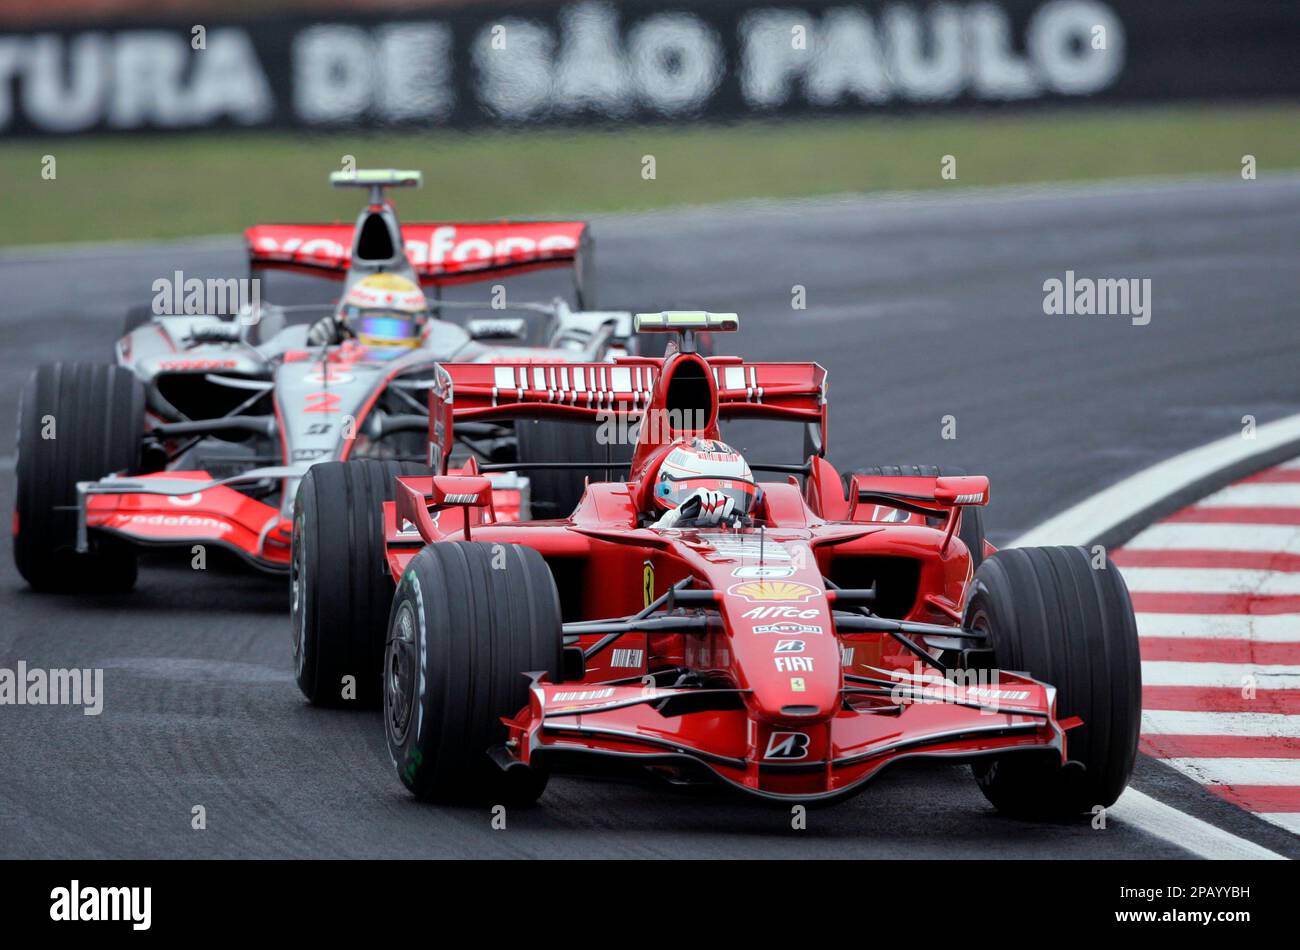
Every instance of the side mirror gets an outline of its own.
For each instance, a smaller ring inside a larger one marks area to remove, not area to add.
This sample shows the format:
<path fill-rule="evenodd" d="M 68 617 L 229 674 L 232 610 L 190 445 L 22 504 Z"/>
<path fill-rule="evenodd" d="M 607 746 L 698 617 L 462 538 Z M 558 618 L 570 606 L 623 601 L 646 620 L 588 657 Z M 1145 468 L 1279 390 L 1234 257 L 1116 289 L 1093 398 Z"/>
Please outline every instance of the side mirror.
<path fill-rule="evenodd" d="M 935 479 L 934 499 L 945 506 L 982 506 L 987 504 L 989 499 L 989 482 L 987 476 L 941 476 Z"/>
<path fill-rule="evenodd" d="M 492 482 L 485 476 L 437 475 L 432 477 L 432 484 L 428 500 L 430 508 L 467 507 L 485 508 L 492 506 Z"/>

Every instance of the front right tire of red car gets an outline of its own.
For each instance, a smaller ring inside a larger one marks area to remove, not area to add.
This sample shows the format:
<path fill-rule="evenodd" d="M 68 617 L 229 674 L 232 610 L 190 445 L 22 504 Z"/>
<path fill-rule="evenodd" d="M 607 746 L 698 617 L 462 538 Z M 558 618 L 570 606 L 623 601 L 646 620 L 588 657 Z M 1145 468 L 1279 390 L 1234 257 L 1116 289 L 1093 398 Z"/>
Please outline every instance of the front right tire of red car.
<path fill-rule="evenodd" d="M 503 769 L 488 753 L 508 739 L 502 719 L 514 717 L 529 705 L 530 673 L 559 674 L 564 643 L 558 595 L 550 568 L 535 550 L 518 545 L 471 542 L 440 542 L 426 546 L 406 567 L 393 603 L 384 662 L 384 717 L 388 748 L 400 779 L 419 800 L 521 804 L 533 801 L 543 793 L 548 776 L 543 767 L 518 764 Z"/>
<path fill-rule="evenodd" d="M 295 497 L 290 573 L 292 647 L 296 679 L 303 694 L 313 705 L 348 708 L 376 708 L 381 698 L 380 671 L 394 585 L 386 563 L 382 505 L 394 497 L 395 476 L 428 474 L 428 468 L 412 463 L 361 459 L 317 463 L 306 472 Z"/>
<path fill-rule="evenodd" d="M 1067 766 L 1056 756 L 1022 752 L 977 761 L 973 767 L 981 791 L 1001 812 L 1024 818 L 1064 818 L 1112 806 L 1126 786 L 1135 761 L 1140 725 L 1142 687 L 1138 639 L 1132 603 L 1122 576 L 1108 557 L 1096 561 L 1079 546 L 1005 549 L 984 560 L 976 572 L 966 608 L 964 626 L 987 635 L 996 668 L 1022 672 L 1057 688 L 1056 719 L 1082 718 L 1082 724 L 1066 731 Z"/>

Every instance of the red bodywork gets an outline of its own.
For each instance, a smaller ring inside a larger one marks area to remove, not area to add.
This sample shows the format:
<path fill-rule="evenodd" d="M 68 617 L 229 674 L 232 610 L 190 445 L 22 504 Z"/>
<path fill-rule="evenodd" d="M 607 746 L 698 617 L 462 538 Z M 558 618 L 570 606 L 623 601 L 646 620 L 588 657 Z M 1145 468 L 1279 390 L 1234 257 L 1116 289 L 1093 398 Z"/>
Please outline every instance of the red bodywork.
<path fill-rule="evenodd" d="M 543 555 L 557 580 L 568 646 L 588 653 L 581 681 L 535 680 L 529 705 L 508 722 L 507 762 L 600 755 L 669 770 L 695 765 L 750 793 L 776 799 L 815 800 L 844 796 L 892 762 L 915 755 L 961 758 L 1031 749 L 1064 759 L 1065 739 L 1052 687 L 1013 673 L 966 687 L 945 679 L 889 633 L 848 630 L 851 589 L 879 582 L 880 616 L 944 626 L 955 635 L 972 570 L 969 553 L 955 532 L 962 505 L 987 501 L 986 478 L 851 479 L 848 494 L 831 463 L 814 454 L 802 476 L 763 482 L 754 528 L 662 531 L 643 527 L 655 451 L 664 440 L 689 431 L 717 439 L 719 418 L 802 420 L 825 435 L 825 372 L 818 364 L 746 363 L 736 358 L 681 355 L 671 348 L 665 360 L 629 358 L 610 364 L 449 364 L 430 402 L 432 459 L 444 458 L 455 421 L 524 416 L 613 417 L 698 408 L 699 428 L 683 430 L 643 424 L 627 482 L 590 484 L 576 512 L 563 521 L 510 524 L 495 522 L 491 491 L 470 465 L 464 477 L 399 478 L 395 501 L 384 506 L 388 565 L 395 580 L 425 544 L 464 539 L 527 545 Z M 687 590 L 653 612 L 658 628 L 609 638 L 593 622 L 636 617 L 683 580 Z M 944 637 L 911 641 L 937 657 Z M 882 492 L 917 510 L 888 507 Z"/>

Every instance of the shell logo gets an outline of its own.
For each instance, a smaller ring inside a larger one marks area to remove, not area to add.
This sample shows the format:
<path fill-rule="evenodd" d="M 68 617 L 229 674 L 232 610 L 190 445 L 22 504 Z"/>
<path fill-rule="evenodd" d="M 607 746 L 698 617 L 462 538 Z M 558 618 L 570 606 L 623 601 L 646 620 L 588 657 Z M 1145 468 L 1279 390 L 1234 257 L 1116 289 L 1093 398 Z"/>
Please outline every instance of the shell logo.
<path fill-rule="evenodd" d="M 743 597 L 747 602 L 756 603 L 786 602 L 791 603 L 805 602 L 818 594 L 818 590 L 810 585 L 791 581 L 756 580 L 733 585 L 728 590 L 728 594 Z"/>

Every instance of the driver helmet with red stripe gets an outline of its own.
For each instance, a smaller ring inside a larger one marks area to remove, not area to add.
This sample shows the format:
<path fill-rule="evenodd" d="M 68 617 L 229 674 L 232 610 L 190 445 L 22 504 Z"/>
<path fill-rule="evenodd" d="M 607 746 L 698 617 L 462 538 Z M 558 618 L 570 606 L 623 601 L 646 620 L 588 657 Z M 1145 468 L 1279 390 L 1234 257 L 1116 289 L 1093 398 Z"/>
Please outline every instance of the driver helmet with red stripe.
<path fill-rule="evenodd" d="M 653 499 L 663 509 L 674 509 L 696 489 L 708 489 L 733 498 L 737 515 L 748 515 L 757 503 L 759 491 L 745 459 L 735 450 L 721 441 L 699 438 L 679 440 L 669 446 L 654 478 Z"/>

